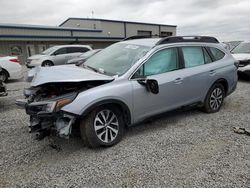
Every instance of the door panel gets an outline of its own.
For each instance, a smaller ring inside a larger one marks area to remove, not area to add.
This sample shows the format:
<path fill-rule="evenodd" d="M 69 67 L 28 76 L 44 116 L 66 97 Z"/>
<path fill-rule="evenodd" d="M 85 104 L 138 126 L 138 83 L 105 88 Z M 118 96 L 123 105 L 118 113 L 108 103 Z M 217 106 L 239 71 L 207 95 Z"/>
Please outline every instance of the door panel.
<path fill-rule="evenodd" d="M 210 57 L 204 48 L 197 46 L 189 46 L 185 47 L 182 47 L 183 59 L 184 57 L 185 71 L 182 73 L 186 80 L 186 86 L 187 90 L 185 92 L 185 96 L 184 96 L 187 103 L 192 103 L 202 101 L 207 92 L 207 88 L 211 86 L 212 78 L 216 73 L 216 69 L 212 68 L 213 66 L 211 62 L 211 58 Z"/>
<path fill-rule="evenodd" d="M 65 55 L 66 57 L 67 53 L 66 48 L 61 48 L 59 49 L 53 53 L 55 54 L 50 57 L 53 59 L 53 63 L 56 65 L 60 65 L 65 64 L 66 60 Z"/>
<path fill-rule="evenodd" d="M 160 113 L 165 111 L 170 110 L 179 106 L 184 102 L 180 96 L 183 91 L 183 84 L 185 83 L 185 79 L 181 76 L 183 70 L 179 68 L 180 64 L 179 63 L 178 52 L 177 48 L 168 48 L 159 51 L 152 55 L 138 70 L 135 74 L 135 77 L 147 77 L 147 79 L 153 79 L 157 81 L 159 86 L 159 94 L 153 94 L 146 89 L 145 85 L 141 85 L 137 80 L 131 80 L 133 86 L 134 96 L 134 112 L 135 116 L 139 121 L 149 116 Z"/>
<path fill-rule="evenodd" d="M 152 94 L 151 92 L 147 91 L 146 87 L 142 85 L 135 80 L 131 80 L 133 86 L 134 98 L 134 113 L 137 120 L 139 121 L 147 117 L 160 113 L 177 108 L 177 107 L 182 106 L 185 102 L 183 99 L 183 91 L 186 90 L 185 85 L 187 86 L 185 78 L 181 77 L 180 76 L 184 70 L 183 69 L 156 75 L 148 76 L 147 79 L 154 79 L 158 81 L 159 87 L 159 94 Z"/>

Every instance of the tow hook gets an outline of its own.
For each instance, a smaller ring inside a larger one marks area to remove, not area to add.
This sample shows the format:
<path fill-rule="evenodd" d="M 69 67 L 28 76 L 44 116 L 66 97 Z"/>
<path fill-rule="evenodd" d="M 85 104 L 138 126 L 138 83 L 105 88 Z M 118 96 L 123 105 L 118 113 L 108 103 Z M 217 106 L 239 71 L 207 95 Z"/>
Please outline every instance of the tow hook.
<path fill-rule="evenodd" d="M 35 136 L 37 137 L 35 139 L 39 141 L 46 137 L 47 136 L 51 135 L 50 134 L 50 132 L 48 131 L 41 131 L 37 133 L 36 134 Z"/>

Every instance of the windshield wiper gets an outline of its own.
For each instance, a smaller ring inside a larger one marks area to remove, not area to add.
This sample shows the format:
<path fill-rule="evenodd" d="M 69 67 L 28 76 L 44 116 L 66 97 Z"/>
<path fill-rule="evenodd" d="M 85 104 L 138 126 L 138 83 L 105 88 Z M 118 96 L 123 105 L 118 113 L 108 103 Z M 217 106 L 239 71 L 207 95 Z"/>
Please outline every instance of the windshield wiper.
<path fill-rule="evenodd" d="M 84 68 L 87 68 L 93 70 L 95 72 L 103 74 L 106 72 L 104 70 L 100 68 L 96 68 L 86 65 L 84 65 Z"/>

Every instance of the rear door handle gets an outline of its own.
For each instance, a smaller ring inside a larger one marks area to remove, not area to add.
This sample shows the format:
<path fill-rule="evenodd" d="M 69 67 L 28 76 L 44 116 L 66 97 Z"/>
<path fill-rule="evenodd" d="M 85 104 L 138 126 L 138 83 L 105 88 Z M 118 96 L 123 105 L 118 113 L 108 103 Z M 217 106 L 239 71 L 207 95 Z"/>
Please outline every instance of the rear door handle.
<path fill-rule="evenodd" d="M 174 81 L 175 84 L 181 84 L 183 80 L 182 78 L 176 78 Z"/>
<path fill-rule="evenodd" d="M 209 73 L 211 76 L 215 75 L 216 71 L 214 70 L 210 70 Z"/>

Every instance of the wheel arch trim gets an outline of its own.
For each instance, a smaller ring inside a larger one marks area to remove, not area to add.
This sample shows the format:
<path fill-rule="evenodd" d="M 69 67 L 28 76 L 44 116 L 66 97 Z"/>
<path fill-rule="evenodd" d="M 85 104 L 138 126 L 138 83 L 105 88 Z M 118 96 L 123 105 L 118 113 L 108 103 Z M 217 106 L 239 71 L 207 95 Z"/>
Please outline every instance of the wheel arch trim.
<path fill-rule="evenodd" d="M 121 108 L 124 119 L 126 125 L 130 125 L 131 123 L 131 112 L 129 108 L 125 103 L 120 100 L 114 99 L 105 99 L 107 100 L 103 100 L 95 103 L 90 106 L 85 110 L 84 111 L 81 115 L 81 117 L 83 117 L 90 113 L 93 110 L 97 107 L 104 105 L 110 104 L 111 105 L 116 105 L 120 107 Z"/>

